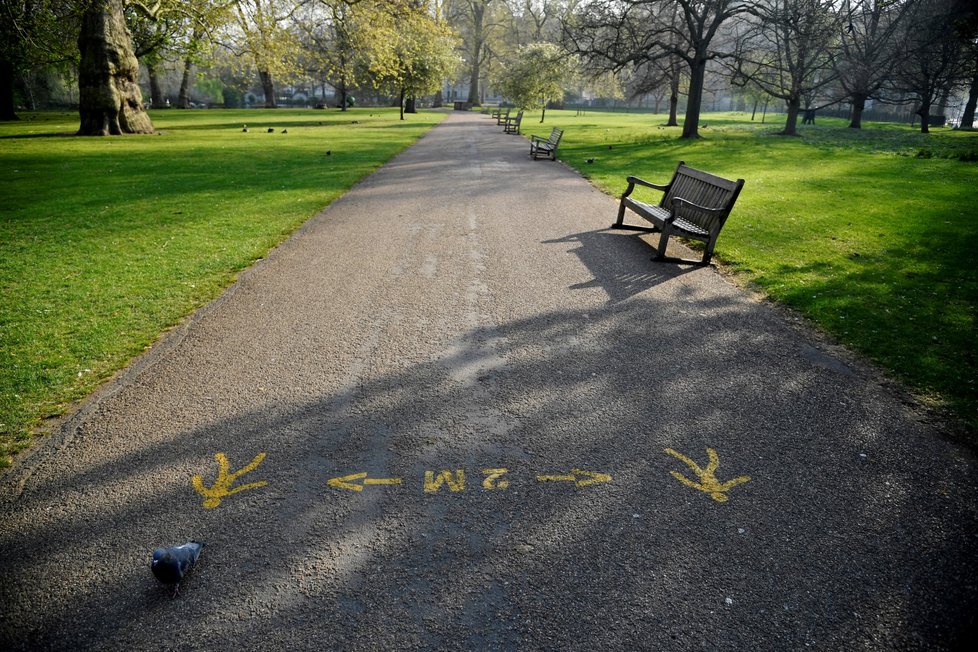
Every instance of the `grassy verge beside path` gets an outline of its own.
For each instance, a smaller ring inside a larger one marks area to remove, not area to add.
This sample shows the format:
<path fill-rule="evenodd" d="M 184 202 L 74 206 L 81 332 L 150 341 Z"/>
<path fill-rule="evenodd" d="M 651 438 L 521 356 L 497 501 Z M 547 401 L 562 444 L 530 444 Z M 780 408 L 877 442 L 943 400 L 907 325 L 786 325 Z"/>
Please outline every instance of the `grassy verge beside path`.
<path fill-rule="evenodd" d="M 839 341 L 880 363 L 930 401 L 949 407 L 963 419 L 973 439 L 978 429 L 978 314 L 978 283 L 975 252 L 978 242 L 978 210 L 975 203 L 978 175 L 978 133 L 939 129 L 925 136 L 904 125 L 871 125 L 861 131 L 845 129 L 845 121 L 819 118 L 816 126 L 802 126 L 799 139 L 773 135 L 781 126 L 768 115 L 768 125 L 753 124 L 745 114 L 706 114 L 701 141 L 680 141 L 678 128 L 663 128 L 664 116 L 631 113 L 547 111 L 547 125 L 530 124 L 524 132 L 546 134 L 553 125 L 566 129 L 559 156 L 611 195 L 620 195 L 630 174 L 661 183 L 667 182 L 678 160 L 729 178 L 744 177 L 746 186 L 717 244 L 717 257 L 742 278 L 760 287 L 771 297 L 803 313 Z"/>
<path fill-rule="evenodd" d="M 161 332 L 216 296 L 232 282 L 236 273 L 254 262 L 358 180 L 409 145 L 444 116 L 435 112 L 411 115 L 402 123 L 395 109 L 359 109 L 347 112 L 281 109 L 274 111 L 162 111 L 151 114 L 160 135 L 117 138 L 78 138 L 71 135 L 77 128 L 76 113 L 25 114 L 18 123 L 0 123 L 0 320 L 0 468 L 30 440 L 30 430 L 46 417 L 61 414 L 69 403 L 83 397 L 156 340 Z"/>

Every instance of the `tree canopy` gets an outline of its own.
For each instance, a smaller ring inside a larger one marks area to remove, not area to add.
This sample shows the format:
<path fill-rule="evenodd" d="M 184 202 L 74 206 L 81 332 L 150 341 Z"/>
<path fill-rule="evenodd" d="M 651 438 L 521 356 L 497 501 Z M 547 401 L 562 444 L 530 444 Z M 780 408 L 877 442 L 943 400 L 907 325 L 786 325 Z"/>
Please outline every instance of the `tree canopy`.
<path fill-rule="evenodd" d="M 498 74 L 497 85 L 504 95 L 521 108 L 541 109 L 541 122 L 544 121 L 547 102 L 563 99 L 566 85 L 574 71 L 576 62 L 562 49 L 553 43 L 534 43 L 520 47 L 515 56 Z"/>
<path fill-rule="evenodd" d="M 925 131 L 932 113 L 946 114 L 949 106 L 963 106 L 963 126 L 971 126 L 978 95 L 978 15 L 973 0 L 513 0 L 21 0 L 2 0 L 0 19 L 0 119 L 15 119 L 17 104 L 35 105 L 35 90 L 46 73 L 78 87 L 77 96 L 65 100 L 79 104 L 83 133 L 105 134 L 152 131 L 140 86 L 140 68 L 153 107 L 170 106 L 174 76 L 180 76 L 178 107 L 189 107 L 194 68 L 211 77 L 200 84 L 230 102 L 249 89 L 269 107 L 276 107 L 280 97 L 325 97 L 329 86 L 344 109 L 352 91 L 396 98 L 410 111 L 415 97 L 437 95 L 444 87 L 478 105 L 488 92 L 501 93 L 523 106 L 537 108 L 568 95 L 616 97 L 623 86 L 631 99 L 669 98 L 669 125 L 678 124 L 680 101 L 685 98 L 682 137 L 697 138 L 704 98 L 721 92 L 740 101 L 759 93 L 784 105 L 787 113 L 784 134 L 795 134 L 798 110 L 845 104 L 851 107 L 851 127 L 858 128 L 868 102 L 905 106 L 919 115 Z"/>

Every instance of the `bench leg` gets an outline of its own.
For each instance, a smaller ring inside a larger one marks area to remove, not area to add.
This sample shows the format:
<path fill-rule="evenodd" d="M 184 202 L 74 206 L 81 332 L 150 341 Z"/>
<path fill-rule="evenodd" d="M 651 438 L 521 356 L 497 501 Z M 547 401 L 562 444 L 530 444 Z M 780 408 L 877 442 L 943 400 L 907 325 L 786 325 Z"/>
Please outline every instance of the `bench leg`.
<path fill-rule="evenodd" d="M 717 234 L 714 234 L 709 240 L 706 245 L 701 265 L 705 266 L 709 265 L 712 257 L 717 237 Z"/>
<path fill-rule="evenodd" d="M 666 255 L 668 241 L 671 235 L 671 230 L 667 224 L 663 229 L 655 255 L 652 256 L 652 260 L 658 262 L 668 262 L 682 264 L 687 264 L 705 266 L 709 266 L 713 253 L 713 242 L 708 243 L 701 261 L 687 260 L 688 259 L 670 257 Z"/>
<path fill-rule="evenodd" d="M 612 228 L 618 228 L 622 227 L 625 209 L 626 209 L 625 205 L 622 200 L 620 204 L 616 222 L 612 226 Z"/>
<path fill-rule="evenodd" d="M 670 236 L 670 229 L 666 225 L 663 229 L 660 237 L 656 254 L 651 259 L 661 261 L 666 259 L 667 244 Z"/>

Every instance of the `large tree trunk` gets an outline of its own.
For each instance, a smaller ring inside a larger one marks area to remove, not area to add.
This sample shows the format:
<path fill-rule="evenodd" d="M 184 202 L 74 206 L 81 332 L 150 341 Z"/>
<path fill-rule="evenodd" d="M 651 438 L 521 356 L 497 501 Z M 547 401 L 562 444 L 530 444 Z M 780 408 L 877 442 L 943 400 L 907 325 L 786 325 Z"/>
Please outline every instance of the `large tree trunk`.
<path fill-rule="evenodd" d="M 669 117 L 665 126 L 678 126 L 678 110 L 679 94 L 680 74 L 678 66 L 673 66 L 670 81 L 669 112 Z"/>
<path fill-rule="evenodd" d="M 969 95 L 962 115 L 960 128 L 970 129 L 974 127 L 975 110 L 978 105 L 978 70 L 977 68 L 975 74 L 972 79 L 969 91 Z"/>
<path fill-rule="evenodd" d="M 163 95 L 157 71 L 154 64 L 146 64 L 149 79 L 151 102 L 151 107 L 155 109 L 165 108 Z"/>
<path fill-rule="evenodd" d="M 473 12 L 472 19 L 472 41 L 470 45 L 471 67 L 470 72 L 468 101 L 471 106 L 480 106 L 479 82 L 481 69 L 481 59 L 485 40 L 484 23 L 487 1 L 478 3 L 472 3 L 471 8 Z"/>
<path fill-rule="evenodd" d="M 81 57 L 79 68 L 79 104 L 80 122 L 79 135 L 114 135 L 155 132 L 152 123 L 143 107 L 143 100 L 138 84 L 138 63 L 133 51 L 131 38 L 125 23 L 122 0 L 93 0 L 84 11 L 78 43 Z"/>
<path fill-rule="evenodd" d="M 931 99 L 927 98 L 921 104 L 916 113 L 921 119 L 921 133 L 925 134 L 929 133 Z"/>
<path fill-rule="evenodd" d="M 339 104 L 341 111 L 345 112 L 348 108 L 347 104 L 348 92 L 346 83 L 344 79 L 341 79 L 337 88 L 340 95 L 340 99 Z"/>
<path fill-rule="evenodd" d="M 189 95 L 192 84 L 192 76 L 193 63 L 189 56 L 184 63 L 184 68 L 176 108 L 190 108 L 190 100 Z"/>
<path fill-rule="evenodd" d="M 467 100 L 471 106 L 480 106 L 479 93 L 479 86 L 480 70 L 478 62 L 473 62 L 470 74 L 468 99 Z"/>
<path fill-rule="evenodd" d="M 797 119 L 801 104 L 801 97 L 794 97 L 787 101 L 787 115 L 784 129 L 781 133 L 782 135 L 793 136 L 797 135 Z"/>
<path fill-rule="evenodd" d="M 274 83 L 271 74 L 267 71 L 259 71 L 259 75 L 265 98 L 265 108 L 273 109 L 278 107 L 277 106 L 275 95 Z"/>
<path fill-rule="evenodd" d="M 18 120 L 14 99 L 14 83 L 15 69 L 13 63 L 4 59 L 0 59 L 0 121 L 11 121 Z"/>
<path fill-rule="evenodd" d="M 850 124 L 847 126 L 850 128 L 857 129 L 861 129 L 862 121 L 862 116 L 865 108 L 866 96 L 859 94 L 854 94 L 852 97 L 852 107 Z"/>
<path fill-rule="evenodd" d="M 687 105 L 681 138 L 686 139 L 694 139 L 699 138 L 698 129 L 703 89 L 705 80 L 706 58 L 697 56 L 690 65 L 690 82 L 687 100 Z"/>

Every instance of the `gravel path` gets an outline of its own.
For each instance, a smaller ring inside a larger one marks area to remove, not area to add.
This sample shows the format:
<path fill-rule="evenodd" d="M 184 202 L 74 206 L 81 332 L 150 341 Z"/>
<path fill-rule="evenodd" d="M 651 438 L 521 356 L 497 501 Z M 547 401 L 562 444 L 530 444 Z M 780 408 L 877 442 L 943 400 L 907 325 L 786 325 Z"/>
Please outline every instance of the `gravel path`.
<path fill-rule="evenodd" d="M 526 140 L 505 135 L 484 115 L 454 113 L 419 142 L 338 200 L 91 400 L 49 441 L 39 445 L 0 480 L 0 605 L 0 649 L 658 650 L 951 649 L 973 630 L 978 582 L 978 477 L 974 456 L 952 443 L 871 369 L 820 342 L 789 317 L 728 284 L 715 270 L 651 263 L 647 246 L 632 233 L 608 230 L 617 204 L 563 165 L 529 159 Z M 148 571 L 152 548 L 190 539 L 206 541 L 201 561 L 172 600 Z"/>

